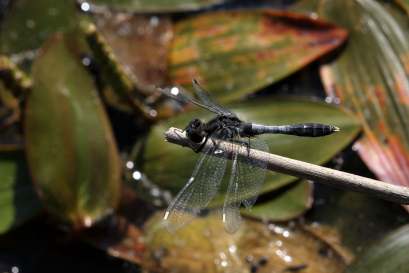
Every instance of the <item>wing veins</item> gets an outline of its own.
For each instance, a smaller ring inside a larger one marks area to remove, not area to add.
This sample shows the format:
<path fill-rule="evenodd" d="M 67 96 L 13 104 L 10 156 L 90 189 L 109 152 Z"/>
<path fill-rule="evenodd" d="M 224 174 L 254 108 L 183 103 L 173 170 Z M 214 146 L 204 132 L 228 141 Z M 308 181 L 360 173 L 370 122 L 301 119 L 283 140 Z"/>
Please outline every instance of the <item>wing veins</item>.
<path fill-rule="evenodd" d="M 183 226 L 201 212 L 207 206 L 217 193 L 226 168 L 227 160 L 224 158 L 207 154 L 210 153 L 214 153 L 217 149 L 217 143 L 202 154 L 193 172 L 191 177 L 169 206 L 165 214 L 164 220 L 167 221 L 167 226 L 169 230 L 175 230 Z M 189 215 L 184 212 L 190 212 L 190 215 Z"/>
<path fill-rule="evenodd" d="M 157 88 L 158 91 L 164 95 L 170 98 L 180 102 L 184 104 L 186 104 L 190 103 L 195 105 L 219 115 L 224 114 L 224 112 L 219 109 L 212 104 L 208 105 L 204 103 L 198 101 L 193 98 L 192 98 L 185 94 L 180 93 L 177 95 L 175 95 L 170 92 L 170 88 Z M 176 87 L 180 90 L 184 90 L 182 87 L 178 86 Z"/>
<path fill-rule="evenodd" d="M 225 108 L 214 101 L 212 99 L 209 93 L 202 87 L 201 86 L 196 79 L 192 80 L 193 89 L 196 95 L 201 101 L 204 105 L 210 106 L 218 111 L 222 114 L 226 115 L 226 114 L 235 116 L 234 115 L 229 109 Z"/>

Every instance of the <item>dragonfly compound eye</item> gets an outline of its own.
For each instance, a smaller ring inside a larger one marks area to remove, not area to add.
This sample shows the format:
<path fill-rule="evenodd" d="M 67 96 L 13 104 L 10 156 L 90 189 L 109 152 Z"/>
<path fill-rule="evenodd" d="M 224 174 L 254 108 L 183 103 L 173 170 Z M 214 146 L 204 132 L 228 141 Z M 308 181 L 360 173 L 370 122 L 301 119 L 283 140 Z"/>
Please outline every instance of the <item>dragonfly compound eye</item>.
<path fill-rule="evenodd" d="M 188 125 L 185 129 L 187 137 L 192 141 L 196 143 L 200 143 L 203 139 L 204 137 L 203 126 L 203 122 L 198 119 L 193 119 Z"/>
<path fill-rule="evenodd" d="M 194 129 L 201 129 L 202 124 L 203 124 L 201 120 L 197 119 L 193 119 L 190 123 L 190 126 Z"/>

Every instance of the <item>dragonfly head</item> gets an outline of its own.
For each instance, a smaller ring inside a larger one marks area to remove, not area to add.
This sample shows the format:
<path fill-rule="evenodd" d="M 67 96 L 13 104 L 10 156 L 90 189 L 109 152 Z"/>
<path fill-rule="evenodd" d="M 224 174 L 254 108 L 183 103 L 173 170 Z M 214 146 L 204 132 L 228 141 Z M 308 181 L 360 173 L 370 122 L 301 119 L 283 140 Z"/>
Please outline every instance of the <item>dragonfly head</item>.
<path fill-rule="evenodd" d="M 205 134 L 204 129 L 204 123 L 200 120 L 196 118 L 189 122 L 189 123 L 185 129 L 186 133 L 186 136 L 192 141 L 196 143 L 198 143 L 202 142 L 203 139 Z"/>

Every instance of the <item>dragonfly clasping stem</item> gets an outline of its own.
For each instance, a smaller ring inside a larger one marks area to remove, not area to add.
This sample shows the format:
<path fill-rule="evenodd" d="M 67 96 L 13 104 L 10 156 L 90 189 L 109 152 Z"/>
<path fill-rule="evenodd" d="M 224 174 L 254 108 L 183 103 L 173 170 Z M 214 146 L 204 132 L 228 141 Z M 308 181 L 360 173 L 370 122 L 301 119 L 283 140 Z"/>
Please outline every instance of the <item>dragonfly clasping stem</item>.
<path fill-rule="evenodd" d="M 246 156 L 251 157 L 251 161 L 255 164 L 259 164 L 265 166 L 269 170 L 286 174 L 345 189 L 361 192 L 379 197 L 386 200 L 401 204 L 409 204 L 409 187 L 398 186 L 393 184 L 348 173 L 297 160 L 245 147 L 239 144 L 218 140 L 218 149 L 224 151 L 223 156 L 231 160 L 231 154 L 236 150 L 242 156 Z M 188 139 L 185 134 L 181 134 L 182 130 L 177 128 L 171 127 L 165 134 L 166 141 L 176 144 L 194 149 L 198 145 L 202 145 L 193 142 Z M 203 145 L 212 145 L 212 141 L 207 141 Z M 233 147 L 237 145 L 241 147 Z"/>

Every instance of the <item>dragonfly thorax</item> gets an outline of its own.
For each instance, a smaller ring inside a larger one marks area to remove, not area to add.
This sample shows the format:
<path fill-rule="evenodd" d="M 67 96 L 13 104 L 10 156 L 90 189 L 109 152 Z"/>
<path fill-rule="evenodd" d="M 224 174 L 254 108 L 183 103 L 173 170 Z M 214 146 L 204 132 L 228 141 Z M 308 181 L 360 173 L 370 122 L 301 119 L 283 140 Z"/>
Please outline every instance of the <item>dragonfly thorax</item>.
<path fill-rule="evenodd" d="M 219 138 L 224 139 L 231 139 L 239 135 L 240 135 L 240 129 L 243 122 L 235 116 L 219 115 L 205 123 L 199 119 L 195 119 L 191 120 L 185 129 L 187 137 L 192 141 L 196 143 L 202 142 L 204 138 L 209 137 Z"/>

